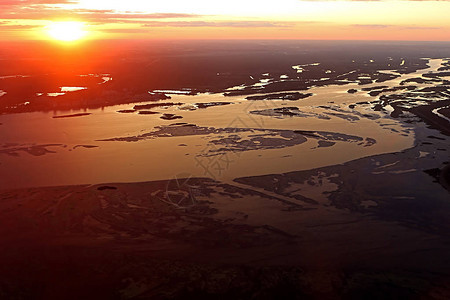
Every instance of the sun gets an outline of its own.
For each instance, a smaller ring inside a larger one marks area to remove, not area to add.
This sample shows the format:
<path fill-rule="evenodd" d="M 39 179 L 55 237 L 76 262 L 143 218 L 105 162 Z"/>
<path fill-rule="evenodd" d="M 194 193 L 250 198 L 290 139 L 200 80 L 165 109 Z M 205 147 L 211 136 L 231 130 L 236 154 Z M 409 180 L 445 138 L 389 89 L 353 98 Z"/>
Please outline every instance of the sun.
<path fill-rule="evenodd" d="M 76 41 L 84 37 L 88 33 L 84 29 L 84 23 L 75 21 L 63 21 L 59 22 L 53 22 L 47 26 L 47 32 L 53 39 L 66 42 Z"/>

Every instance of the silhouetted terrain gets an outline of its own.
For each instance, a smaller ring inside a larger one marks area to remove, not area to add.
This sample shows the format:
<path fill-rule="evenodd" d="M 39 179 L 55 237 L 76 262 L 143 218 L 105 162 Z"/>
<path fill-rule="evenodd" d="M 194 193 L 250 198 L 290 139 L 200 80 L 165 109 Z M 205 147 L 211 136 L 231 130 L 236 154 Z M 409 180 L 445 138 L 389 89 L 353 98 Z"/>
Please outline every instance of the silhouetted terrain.
<path fill-rule="evenodd" d="M 0 76 L 30 75 L 25 78 L 0 78 L 0 89 L 7 92 L 0 104 L 0 111 L 9 112 L 96 107 L 107 105 L 147 100 L 146 95 L 148 91 L 159 89 L 177 89 L 187 88 L 197 91 L 223 92 L 227 88 L 243 84 L 250 85 L 259 82 L 261 74 L 268 73 L 272 76 L 288 75 L 297 77 L 296 81 L 272 84 L 265 87 L 265 92 L 274 92 L 305 89 L 311 86 L 311 80 L 329 77 L 328 81 L 320 82 L 320 85 L 335 84 L 337 79 L 355 80 L 359 74 L 371 74 L 380 82 L 389 79 L 387 75 L 377 76 L 376 70 L 398 70 L 403 73 L 426 67 L 421 57 L 446 57 L 450 48 L 449 43 L 383 43 L 299 41 L 262 41 L 240 42 L 226 41 L 132 42 L 124 44 L 117 41 L 109 41 L 71 46 L 51 45 L 41 42 L 17 43 L 2 45 L 0 55 Z M 57 103 L 44 94 L 60 92 L 60 86 L 81 86 L 89 88 L 70 95 L 59 96 Z M 306 74 L 299 74 L 290 66 L 314 63 L 320 61 L 320 68 L 311 67 Z M 102 81 L 101 74 L 109 74 L 114 80 L 105 85 L 99 85 Z M 253 94 L 252 89 L 246 89 L 238 94 Z M 79 75 L 95 74 L 96 76 L 79 77 Z M 26 101 L 30 103 L 27 107 L 22 106 Z M 327 76 L 326 70 L 331 70 L 331 74 Z M 359 72 L 343 75 L 355 70 Z"/>

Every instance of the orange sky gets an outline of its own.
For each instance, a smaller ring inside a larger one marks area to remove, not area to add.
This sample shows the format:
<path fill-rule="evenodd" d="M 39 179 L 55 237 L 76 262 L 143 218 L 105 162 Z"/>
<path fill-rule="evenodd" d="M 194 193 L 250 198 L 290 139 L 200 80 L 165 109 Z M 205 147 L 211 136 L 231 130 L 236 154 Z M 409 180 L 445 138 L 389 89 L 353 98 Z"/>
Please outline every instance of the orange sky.
<path fill-rule="evenodd" d="M 380 40 L 429 40 L 450 41 L 450 1 L 311 1 L 289 0 L 245 0 L 211 1 L 198 0 L 194 1 L 180 0 L 151 1 L 135 0 L 120 1 L 109 0 L 0 0 L 0 39 L 6 40 L 29 39 L 52 39 L 48 32 L 51 23 L 57 21 L 72 21 L 83 22 L 84 37 L 90 39 L 147 39 L 253 39 L 297 39 Z"/>

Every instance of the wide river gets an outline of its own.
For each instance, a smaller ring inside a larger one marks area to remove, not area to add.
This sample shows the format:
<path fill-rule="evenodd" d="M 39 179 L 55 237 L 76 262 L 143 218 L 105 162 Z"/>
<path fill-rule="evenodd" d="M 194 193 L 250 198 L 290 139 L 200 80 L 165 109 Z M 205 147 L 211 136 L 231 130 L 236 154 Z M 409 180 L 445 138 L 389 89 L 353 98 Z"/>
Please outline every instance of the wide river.
<path fill-rule="evenodd" d="M 168 179 L 183 176 L 204 176 L 226 181 L 238 177 L 303 170 L 342 163 L 359 158 L 379 154 L 396 152 L 414 146 L 415 135 L 412 127 L 382 112 L 374 112 L 369 104 L 349 108 L 349 104 L 378 100 L 360 89 L 381 86 L 396 87 L 403 80 L 420 76 L 424 73 L 437 70 L 443 61 L 435 59 L 429 61 L 429 68 L 385 82 L 361 86 L 356 84 L 338 85 L 311 88 L 308 92 L 314 93 L 311 97 L 296 101 L 271 100 L 267 101 L 247 101 L 244 96 L 226 97 L 221 94 L 175 95 L 168 101 L 186 103 L 180 107 L 159 108 L 151 110 L 163 113 L 172 113 L 184 117 L 174 121 L 162 120 L 159 114 L 146 115 L 118 113 L 117 111 L 132 108 L 134 104 L 121 105 L 83 111 L 92 115 L 69 118 L 53 118 L 54 115 L 74 114 L 81 111 L 59 112 L 40 112 L 4 115 L 0 117 L 0 189 L 9 188 L 116 182 L 132 182 Z M 98 141 L 109 138 L 134 136 L 153 131 L 155 126 L 168 125 L 177 122 L 182 122 L 216 128 L 244 128 L 323 131 L 347 134 L 376 140 L 376 144 L 369 147 L 362 147 L 356 143 L 340 142 L 331 147 L 317 148 L 317 141 L 308 139 L 306 143 L 285 148 L 243 151 L 238 155 L 233 155 L 225 162 L 217 156 L 204 157 L 198 155 L 208 150 L 210 137 L 201 135 L 173 137 L 162 137 L 131 142 Z M 312 117 L 275 117 L 250 114 L 249 111 L 297 106 L 302 112 L 309 113 Z M 350 115 L 377 114 L 381 118 L 368 118 L 360 117 L 356 120 L 329 115 L 331 119 L 325 120 L 313 116 L 334 111 L 320 106 L 325 106 L 345 111 Z M 218 101 L 234 102 L 230 105 L 210 107 L 206 109 L 187 110 L 190 104 L 214 102 Z M 23 151 L 37 146 L 52 152 L 40 153 L 36 150 Z M 354 94 L 346 93 L 352 88 L 360 90 Z M 80 147 L 80 145 L 97 147 Z"/>

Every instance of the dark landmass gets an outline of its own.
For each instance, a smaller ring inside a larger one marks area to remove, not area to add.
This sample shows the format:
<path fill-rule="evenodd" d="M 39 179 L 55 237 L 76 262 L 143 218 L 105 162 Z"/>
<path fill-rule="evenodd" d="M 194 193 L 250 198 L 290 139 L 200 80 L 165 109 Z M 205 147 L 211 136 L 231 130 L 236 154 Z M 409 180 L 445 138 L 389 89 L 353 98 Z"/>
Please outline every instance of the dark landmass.
<path fill-rule="evenodd" d="M 409 83 L 429 84 L 433 84 L 437 82 L 441 82 L 441 80 L 437 79 L 426 79 L 421 77 L 419 78 L 413 78 L 407 79 L 401 82 L 400 85 L 403 85 Z"/>
<path fill-rule="evenodd" d="M 438 106 L 441 107 L 437 109 L 437 112 L 445 116 L 449 117 L 450 115 L 450 107 L 446 106 L 448 107 L 444 107 Z"/>
<path fill-rule="evenodd" d="M 227 102 L 222 101 L 218 102 L 213 102 L 201 103 L 187 104 L 183 106 L 179 107 L 179 109 L 189 111 L 194 111 L 198 109 L 205 109 L 211 107 L 219 106 L 223 106 L 227 105 L 234 104 L 234 102 Z"/>
<path fill-rule="evenodd" d="M 431 111 L 437 109 L 444 106 L 450 106 L 450 100 L 442 100 L 428 105 L 421 105 L 410 108 L 408 111 L 419 117 L 433 128 L 439 129 L 444 134 L 450 135 L 450 112 L 448 109 L 443 109 L 437 110 L 444 115 L 449 119 L 444 119 L 439 117 Z"/>
<path fill-rule="evenodd" d="M 45 90 L 46 86 L 32 95 L 19 90 L 11 92 L 2 97 L 2 101 L 0 107 L 0 113 L 17 113 L 38 111 L 67 110 L 95 108 L 123 104 L 140 102 L 157 101 L 169 99 L 171 98 L 163 94 L 155 94 L 143 93 L 137 94 L 128 90 L 122 91 L 112 90 L 108 90 L 110 82 L 102 84 L 93 85 L 84 90 L 63 93 L 57 97 L 46 94 L 49 93 L 58 93 L 61 91 L 55 89 Z M 0 85 L 5 84 L 10 92 L 12 87 L 19 89 L 24 86 L 35 84 L 35 81 L 44 83 L 48 80 L 59 80 L 57 79 L 47 78 L 47 76 L 36 75 L 36 79 L 32 77 L 30 78 L 0 79 Z M 25 95 L 17 96 L 17 93 Z M 79 76 L 73 75 L 74 78 Z M 58 101 L 54 100 L 58 97 Z"/>
<path fill-rule="evenodd" d="M 439 71 L 450 71 L 450 61 L 448 58 L 446 59 L 447 61 L 442 64 L 444 65 L 437 70 Z"/>
<path fill-rule="evenodd" d="M 330 117 L 323 114 L 302 111 L 297 107 L 281 107 L 283 108 L 279 108 L 260 110 L 250 111 L 250 113 L 258 115 L 275 117 L 280 118 L 282 118 L 286 116 L 291 117 L 314 117 L 325 120 L 330 120 L 331 118 Z"/>
<path fill-rule="evenodd" d="M 170 120 L 181 119 L 184 117 L 173 114 L 166 113 L 164 114 L 163 114 L 160 118 L 164 120 Z"/>
<path fill-rule="evenodd" d="M 216 155 L 217 153 L 230 152 L 234 153 L 238 152 L 256 150 L 273 149 L 277 149 L 295 146 L 306 142 L 307 138 L 301 135 L 286 131 L 275 134 L 275 132 L 258 134 L 253 134 L 247 138 L 243 138 L 238 135 L 232 135 L 225 138 L 213 139 L 209 142 L 216 146 L 209 150 L 204 156 Z"/>
<path fill-rule="evenodd" d="M 313 95 L 312 93 L 308 93 L 304 94 L 305 93 L 294 92 L 296 93 L 282 93 L 270 94 L 258 96 L 250 96 L 245 98 L 248 100 L 291 100 L 293 101 L 301 99 L 307 98 Z"/>
<path fill-rule="evenodd" d="M 225 96 L 236 96 L 256 94 L 281 92 L 285 91 L 302 90 L 307 90 L 312 87 L 315 87 L 331 85 L 345 85 L 351 83 L 356 83 L 360 85 L 370 84 L 374 82 L 383 82 L 400 77 L 400 75 L 387 74 L 378 72 L 375 65 L 371 66 L 375 69 L 367 68 L 366 64 L 355 70 L 350 70 L 345 73 L 337 75 L 333 75 L 332 78 L 325 77 L 315 78 L 315 74 L 311 72 L 308 72 L 303 75 L 297 77 L 297 79 L 292 79 L 288 81 L 283 80 L 277 81 L 272 81 L 261 87 L 257 87 L 249 86 L 242 89 L 231 91 L 224 93 Z M 426 64 L 422 67 L 419 67 L 415 70 L 422 68 L 426 68 Z M 322 76 L 325 76 L 325 70 L 322 70 Z M 361 77 L 370 77 L 370 79 L 361 79 Z M 304 68 L 314 68 L 317 66 L 312 66 Z M 304 79 L 300 77 L 309 76 Z"/>
<path fill-rule="evenodd" d="M 100 186 L 96 189 L 100 191 L 111 190 L 117 190 L 117 187 L 111 186 L 107 186 L 103 185 L 105 186 Z"/>
<path fill-rule="evenodd" d="M 138 112 L 138 114 L 145 115 L 150 115 L 159 114 L 158 112 L 148 111 L 146 111 L 142 110 Z"/>
<path fill-rule="evenodd" d="M 319 145 L 330 147 L 339 142 L 357 143 L 358 146 L 367 147 L 374 145 L 376 140 L 367 136 L 366 138 L 334 132 L 314 131 L 290 130 L 239 128 L 224 128 L 202 127 L 191 124 L 180 123 L 167 126 L 162 126 L 156 127 L 154 131 L 137 136 L 113 138 L 100 141 L 117 142 L 135 142 L 148 139 L 198 135 L 204 137 L 210 147 L 197 154 L 197 156 L 212 156 L 224 154 L 231 152 L 236 153 L 246 151 L 274 149 L 284 148 L 299 145 L 305 142 L 309 139 L 316 139 L 324 142 Z"/>
<path fill-rule="evenodd" d="M 450 76 L 450 72 L 437 72 L 433 73 L 426 73 L 422 75 L 423 77 L 430 78 L 446 77 Z"/>
<path fill-rule="evenodd" d="M 396 77 L 396 75 L 382 73 L 377 70 L 395 70 L 400 73 L 407 73 L 426 68 L 426 61 L 421 57 L 446 57 L 450 47 L 444 43 L 439 44 L 400 42 L 386 44 L 382 42 L 266 41 L 216 41 L 152 42 L 151 46 L 143 42 L 130 43 L 127 47 L 116 41 L 99 41 L 68 48 L 37 42 L 3 44 L 0 76 L 11 76 L 0 78 L 0 89 L 7 92 L 0 103 L 0 113 L 7 113 L 96 108 L 111 105 L 170 99 L 162 93 L 148 93 L 154 90 L 190 90 L 196 92 L 228 93 L 234 95 L 249 95 L 259 93 L 274 93 L 308 89 L 309 87 L 336 84 L 382 82 Z M 269 72 L 274 79 L 284 74 L 290 80 L 274 80 L 260 88 L 251 87 L 262 79 Z M 60 93 L 63 86 L 74 87 L 85 87 L 86 89 L 58 96 L 58 102 L 46 93 Z M 248 87 L 241 91 L 226 92 L 228 88 L 244 84 Z M 302 74 L 293 69 L 293 65 L 305 65 Z M 309 65 L 318 60 L 320 65 Z M 105 76 L 111 79 L 105 81 Z"/>
<path fill-rule="evenodd" d="M 67 118 L 78 117 L 91 115 L 93 113 L 76 113 L 78 114 L 63 115 L 53 116 L 53 118 Z"/>
<path fill-rule="evenodd" d="M 209 107 L 220 106 L 229 105 L 234 103 L 231 102 L 211 102 L 207 103 L 196 103 L 195 106 L 200 109 L 204 109 Z"/>
<path fill-rule="evenodd" d="M 336 143 L 337 142 L 323 141 L 318 141 L 318 146 L 319 148 L 326 147 L 331 147 L 335 145 Z"/>
<path fill-rule="evenodd" d="M 73 149 L 82 148 L 92 149 L 93 148 L 97 148 L 100 146 L 92 145 L 77 145 L 73 147 Z"/>
<path fill-rule="evenodd" d="M 159 107 L 163 107 L 178 106 L 184 104 L 182 103 L 164 102 L 160 103 L 156 103 L 140 105 L 136 105 L 132 108 L 135 110 L 151 109 Z"/>
<path fill-rule="evenodd" d="M 267 116 L 278 118 L 291 117 L 300 117 L 305 118 L 312 117 L 317 118 L 323 120 L 331 120 L 331 116 L 341 118 L 351 122 L 354 122 L 360 120 L 360 118 L 379 119 L 380 117 L 379 115 L 372 113 L 368 113 L 364 114 L 354 110 L 350 111 L 342 109 L 332 106 L 319 106 L 319 108 L 323 110 L 319 112 L 312 112 L 302 111 L 297 107 L 286 107 L 270 109 L 250 111 L 250 113 L 258 115 Z M 350 108 L 355 108 L 356 104 L 348 106 Z M 359 105 L 363 104 L 367 103 L 359 103 Z"/>
<path fill-rule="evenodd" d="M 57 152 L 47 149 L 50 147 L 65 147 L 65 145 L 59 144 L 54 144 L 34 145 L 30 145 L 8 144 L 4 144 L 0 150 L 0 155 L 5 154 L 11 156 L 20 156 L 20 153 L 23 152 L 33 156 L 42 156 L 48 154 L 56 153 Z"/>
<path fill-rule="evenodd" d="M 361 119 L 357 116 L 354 116 L 346 114 L 334 112 L 324 112 L 325 114 L 336 117 L 341 118 L 348 121 L 353 122 L 360 120 Z"/>
<path fill-rule="evenodd" d="M 450 135 L 450 124 L 449 120 L 441 117 L 434 113 L 433 110 L 443 111 L 442 113 L 445 117 L 450 118 L 449 111 L 445 109 L 450 105 L 450 101 L 447 94 L 450 87 L 445 81 L 441 80 L 441 84 L 439 84 L 432 86 L 396 94 L 382 95 L 377 102 L 372 102 L 374 105 L 373 110 L 384 110 L 384 107 L 389 105 L 394 109 L 390 114 L 391 117 L 397 118 L 401 118 L 410 123 L 415 122 L 406 113 L 411 113 L 432 127 L 440 130 L 442 134 Z"/>
<path fill-rule="evenodd" d="M 116 111 L 119 113 L 134 113 L 137 111 L 133 109 L 129 109 L 127 110 L 122 110 Z"/>
<path fill-rule="evenodd" d="M 375 97 L 383 93 L 391 92 L 395 92 L 401 90 L 405 90 L 405 89 L 409 91 L 415 90 L 418 87 L 416 86 L 408 86 L 406 87 L 400 86 L 396 87 L 390 88 L 384 88 L 380 90 L 373 90 L 369 92 L 369 95 L 373 97 Z"/>
<path fill-rule="evenodd" d="M 377 86 L 373 87 L 363 88 L 360 90 L 364 91 L 367 91 L 380 90 L 388 88 L 388 86 Z"/>

